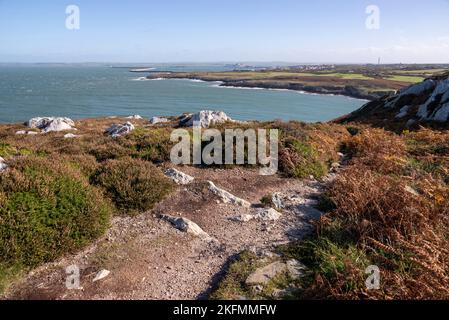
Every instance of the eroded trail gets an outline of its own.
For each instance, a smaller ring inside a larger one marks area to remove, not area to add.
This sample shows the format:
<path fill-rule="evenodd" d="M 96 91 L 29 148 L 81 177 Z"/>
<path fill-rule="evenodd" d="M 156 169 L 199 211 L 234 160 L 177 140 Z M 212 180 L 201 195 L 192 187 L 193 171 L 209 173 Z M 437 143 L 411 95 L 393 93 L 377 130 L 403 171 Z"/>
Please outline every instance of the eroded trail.
<path fill-rule="evenodd" d="M 323 181 L 287 179 L 276 176 L 259 176 L 257 170 L 240 168 L 225 170 L 184 167 L 179 169 L 196 178 L 191 184 L 180 186 L 175 193 L 158 205 L 153 211 L 133 217 L 117 217 L 113 219 L 112 225 L 106 236 L 84 251 L 74 256 L 68 256 L 54 263 L 46 265 L 34 271 L 11 289 L 7 298 L 38 299 L 193 299 L 206 298 L 224 271 L 228 262 L 241 251 L 268 252 L 275 246 L 302 238 L 311 228 L 308 221 L 319 216 L 319 212 L 313 208 L 315 198 L 321 193 L 326 180 L 333 179 L 332 174 Z M 256 219 L 247 222 L 235 221 L 236 217 L 255 214 L 261 197 L 278 192 L 283 208 L 281 217 L 275 221 Z M 161 219 L 161 215 L 186 218 L 194 222 L 211 237 L 212 241 L 178 230 L 168 221 Z M 211 181 L 219 187 L 253 204 L 252 208 L 226 203 L 209 190 L 207 181 Z M 80 289 L 70 291 L 66 287 L 66 266 L 77 265 L 80 269 Z M 111 274 L 99 281 L 92 281 L 101 269 L 109 270 Z"/>

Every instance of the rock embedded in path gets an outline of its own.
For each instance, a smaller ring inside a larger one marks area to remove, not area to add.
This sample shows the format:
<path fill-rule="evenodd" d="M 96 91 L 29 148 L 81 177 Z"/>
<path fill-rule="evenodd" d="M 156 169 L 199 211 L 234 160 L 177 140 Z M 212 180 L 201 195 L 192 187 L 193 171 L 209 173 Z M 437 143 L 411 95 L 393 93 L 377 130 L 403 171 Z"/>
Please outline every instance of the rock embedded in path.
<path fill-rule="evenodd" d="M 116 138 L 124 136 L 130 133 L 135 129 L 134 125 L 130 122 L 126 122 L 125 124 L 114 124 L 109 128 L 106 131 L 106 133 L 110 135 L 111 137 Z"/>
<path fill-rule="evenodd" d="M 228 121 L 234 121 L 229 117 L 222 111 L 216 111 L 204 110 L 186 117 L 180 121 L 180 126 L 191 127 L 195 125 L 199 126 L 203 128 L 209 128 L 211 125 L 224 123 Z"/>
<path fill-rule="evenodd" d="M 275 208 L 275 209 L 279 210 L 284 208 L 283 199 L 283 195 L 281 193 L 277 192 L 272 194 L 271 200 Z"/>
<path fill-rule="evenodd" d="M 263 208 L 261 209 L 257 209 L 256 214 L 244 214 L 231 218 L 232 221 L 243 222 L 248 222 L 252 220 L 271 221 L 275 221 L 279 219 L 279 218 L 283 215 L 274 209 L 271 208 L 267 209 Z"/>
<path fill-rule="evenodd" d="M 176 184 L 181 185 L 186 185 L 194 181 L 194 178 L 176 169 L 172 168 L 165 171 L 165 175 L 174 181 Z"/>
<path fill-rule="evenodd" d="M 265 285 L 271 280 L 279 274 L 287 270 L 287 265 L 280 261 L 276 261 L 264 267 L 258 269 L 254 272 L 246 279 L 245 283 L 249 286 Z"/>
<path fill-rule="evenodd" d="M 37 117 L 29 120 L 26 124 L 29 128 L 36 129 L 41 129 L 45 133 L 51 132 L 55 132 L 71 130 L 77 130 L 74 128 L 75 124 L 72 119 L 64 117 Z"/>
<path fill-rule="evenodd" d="M 246 283 L 248 286 L 265 285 L 271 280 L 281 273 L 286 273 L 294 280 L 298 279 L 304 276 L 306 268 L 302 263 L 294 259 L 285 262 L 276 261 L 264 267 L 258 269 L 254 272 L 246 279 Z"/>
<path fill-rule="evenodd" d="M 230 193 L 222 189 L 217 187 L 213 182 L 209 181 L 208 182 L 209 186 L 209 190 L 216 195 L 225 203 L 229 203 L 238 205 L 244 207 L 248 208 L 252 205 L 249 202 L 233 195 Z"/>
<path fill-rule="evenodd" d="M 167 215 L 162 215 L 161 218 L 169 222 L 177 229 L 183 232 L 185 232 L 198 237 L 204 240 L 210 241 L 214 239 L 211 237 L 197 225 L 197 224 L 186 218 L 180 218 L 174 217 Z"/>
<path fill-rule="evenodd" d="M 258 209 L 256 215 L 255 213 L 255 218 L 264 221 L 275 221 L 279 219 L 282 215 L 281 213 L 272 208 L 267 209 L 263 208 L 264 209 Z"/>
<path fill-rule="evenodd" d="M 107 277 L 108 275 L 109 277 L 110 271 L 108 270 L 104 269 L 100 271 L 96 274 L 96 275 L 94 279 L 91 281 L 95 282 L 99 281 Z"/>

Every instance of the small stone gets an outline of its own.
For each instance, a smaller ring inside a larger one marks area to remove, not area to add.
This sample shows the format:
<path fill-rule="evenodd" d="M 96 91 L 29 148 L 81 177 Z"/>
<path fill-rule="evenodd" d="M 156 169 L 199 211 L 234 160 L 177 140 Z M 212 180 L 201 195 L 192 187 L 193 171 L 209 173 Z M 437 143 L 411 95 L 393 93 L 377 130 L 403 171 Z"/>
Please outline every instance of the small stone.
<path fill-rule="evenodd" d="M 275 221 L 279 219 L 282 215 L 281 213 L 272 208 L 268 208 L 270 209 L 258 209 L 258 211 L 256 215 L 255 214 L 255 218 L 264 221 Z"/>
<path fill-rule="evenodd" d="M 283 209 L 284 207 L 283 203 L 282 194 L 278 192 L 277 192 L 272 195 L 272 202 L 276 209 Z"/>
<path fill-rule="evenodd" d="M 134 115 L 126 117 L 126 119 L 140 120 L 143 119 L 140 115 Z"/>
<path fill-rule="evenodd" d="M 71 133 L 67 133 L 69 134 L 64 135 L 64 139 L 70 139 L 78 137 L 77 136 Z"/>
<path fill-rule="evenodd" d="M 276 261 L 264 267 L 258 269 L 249 276 L 246 280 L 246 284 L 250 286 L 262 285 L 266 284 L 271 280 L 277 275 L 287 270 L 287 265 L 279 261 Z"/>
<path fill-rule="evenodd" d="M 296 280 L 304 276 L 304 273 L 307 268 L 306 267 L 306 266 L 297 260 L 293 259 L 290 260 L 286 262 L 287 268 L 288 271 L 291 278 Z"/>
<path fill-rule="evenodd" d="M 104 269 L 100 271 L 99 271 L 93 280 L 93 282 L 99 281 L 107 277 L 108 275 L 109 277 L 110 271 L 108 270 Z"/>
<path fill-rule="evenodd" d="M 165 175 L 174 181 L 176 184 L 181 185 L 186 185 L 194 181 L 194 178 L 176 169 L 172 168 L 165 171 Z"/>
<path fill-rule="evenodd" d="M 222 189 L 217 187 L 213 182 L 209 181 L 208 182 L 209 186 L 209 190 L 220 198 L 225 203 L 230 203 L 238 205 L 244 207 L 248 208 L 252 205 L 249 202 L 233 195 L 230 193 Z"/>

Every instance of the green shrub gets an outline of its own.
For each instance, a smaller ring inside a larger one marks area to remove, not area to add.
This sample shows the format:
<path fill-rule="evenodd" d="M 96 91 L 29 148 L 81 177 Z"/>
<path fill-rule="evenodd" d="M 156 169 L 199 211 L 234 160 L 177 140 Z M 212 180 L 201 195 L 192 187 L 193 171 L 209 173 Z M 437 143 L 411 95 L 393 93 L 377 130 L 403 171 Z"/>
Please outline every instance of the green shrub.
<path fill-rule="evenodd" d="M 73 251 L 86 245 L 104 233 L 108 225 L 111 208 L 103 198 L 101 192 L 90 185 L 85 177 L 60 158 L 45 158 L 33 156 L 17 159 L 6 172 L 0 174 L 0 260 L 7 265 L 20 265 L 26 267 L 34 267 L 42 263 L 51 261 L 65 253 Z"/>
<path fill-rule="evenodd" d="M 173 185 L 168 178 L 165 177 L 159 169 L 149 162 L 137 159 L 126 158 L 119 160 L 109 160 L 105 162 L 92 179 L 93 183 L 103 187 L 108 195 L 114 202 L 119 210 L 123 211 L 128 210 L 149 210 L 158 202 L 162 200 L 172 189 Z"/>
<path fill-rule="evenodd" d="M 304 178 L 312 175 L 315 177 L 322 177 L 328 173 L 328 165 L 320 158 L 318 153 L 310 142 L 293 139 L 287 139 L 282 147 L 281 146 L 279 161 L 280 170 L 288 176 L 299 178 Z"/>

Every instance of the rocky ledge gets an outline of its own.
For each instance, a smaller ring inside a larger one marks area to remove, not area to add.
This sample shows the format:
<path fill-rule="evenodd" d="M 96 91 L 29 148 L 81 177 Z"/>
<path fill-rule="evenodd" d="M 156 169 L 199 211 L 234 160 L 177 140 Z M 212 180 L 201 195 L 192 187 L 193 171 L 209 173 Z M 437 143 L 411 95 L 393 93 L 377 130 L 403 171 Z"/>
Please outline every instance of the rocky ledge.
<path fill-rule="evenodd" d="M 395 94 L 389 95 L 368 103 L 349 115 L 337 120 L 343 122 L 357 121 L 364 122 L 376 122 L 384 125 L 390 123 L 404 124 L 408 128 L 424 123 L 430 123 L 442 125 L 449 125 L 449 73 L 444 75 L 432 77 L 427 79 L 420 83 L 404 88 Z"/>

